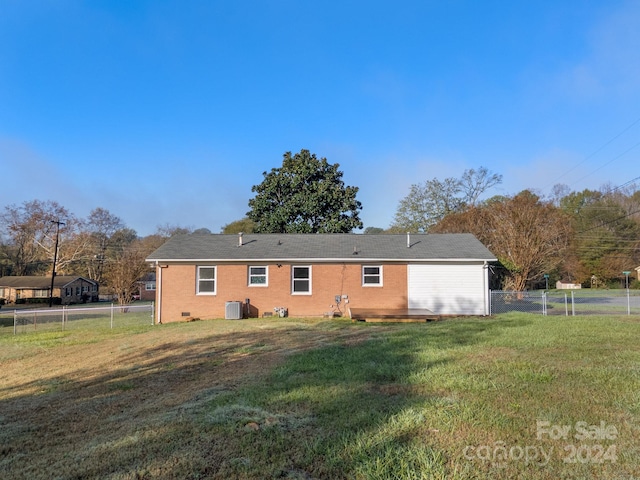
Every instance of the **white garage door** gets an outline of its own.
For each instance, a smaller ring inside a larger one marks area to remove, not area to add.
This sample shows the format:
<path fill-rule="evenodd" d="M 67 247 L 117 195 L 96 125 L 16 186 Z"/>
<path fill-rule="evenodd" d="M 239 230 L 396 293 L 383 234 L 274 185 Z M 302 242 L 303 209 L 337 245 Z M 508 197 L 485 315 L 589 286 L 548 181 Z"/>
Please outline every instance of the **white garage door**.
<path fill-rule="evenodd" d="M 488 314 L 487 302 L 488 298 L 487 281 L 487 271 L 482 264 L 437 264 L 433 265 L 408 265 L 408 308 L 426 308 L 435 313 L 444 315 L 451 314 L 484 315 Z"/>

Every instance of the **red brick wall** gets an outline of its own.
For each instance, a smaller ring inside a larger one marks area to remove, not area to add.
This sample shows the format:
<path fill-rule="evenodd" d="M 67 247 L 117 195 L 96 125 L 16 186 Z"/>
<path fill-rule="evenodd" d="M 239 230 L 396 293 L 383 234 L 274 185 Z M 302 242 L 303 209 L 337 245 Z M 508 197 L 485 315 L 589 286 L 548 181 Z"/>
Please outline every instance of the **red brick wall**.
<path fill-rule="evenodd" d="M 335 304 L 335 295 L 348 295 L 349 304 L 341 300 L 340 309 L 345 315 L 347 305 L 356 308 L 407 308 L 407 269 L 405 264 L 387 264 L 383 266 L 383 286 L 362 287 L 362 264 L 311 264 L 311 295 L 291 295 L 291 264 L 283 264 L 279 267 L 275 264 L 268 264 L 268 286 L 248 286 L 248 266 L 244 264 L 230 265 L 217 265 L 216 295 L 196 295 L 196 265 L 170 265 L 157 274 L 157 279 L 162 278 L 162 285 L 157 284 L 157 291 L 163 295 L 160 301 L 162 322 L 180 321 L 192 318 L 208 319 L 213 318 L 224 318 L 226 301 L 244 301 L 249 297 L 252 316 L 261 316 L 266 312 L 273 313 L 274 307 L 287 307 L 290 316 L 320 316 L 332 310 L 331 306 Z M 257 262 L 254 266 L 263 266 Z M 366 265 L 378 265 L 373 262 Z"/>

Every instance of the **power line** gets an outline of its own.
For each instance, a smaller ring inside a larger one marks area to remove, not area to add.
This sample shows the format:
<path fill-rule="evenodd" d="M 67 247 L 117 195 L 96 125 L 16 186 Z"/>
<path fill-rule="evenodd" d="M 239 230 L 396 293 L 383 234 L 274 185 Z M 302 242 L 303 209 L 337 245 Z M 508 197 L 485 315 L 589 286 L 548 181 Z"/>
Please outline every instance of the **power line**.
<path fill-rule="evenodd" d="M 612 193 L 616 191 L 625 187 L 635 185 L 635 181 L 636 182 L 640 180 L 640 176 L 639 176 L 625 183 L 614 188 L 607 193 Z"/>
<path fill-rule="evenodd" d="M 568 170 L 559 176 L 552 182 L 544 186 L 543 190 L 557 183 L 561 179 L 585 163 L 628 131 L 640 122 L 640 118 L 638 118 L 629 125 L 619 133 L 607 141 L 586 157 L 581 161 Z M 625 154 L 623 154 L 613 159 L 615 160 Z M 599 169 L 607 165 L 613 161 L 609 162 L 601 167 Z M 632 149 L 636 147 L 639 144 L 636 144 Z M 594 171 L 589 175 L 596 172 Z"/>
<path fill-rule="evenodd" d="M 611 224 L 635 214 L 640 213 L 640 209 L 633 211 L 609 221 L 600 224 L 579 232 L 577 232 L 578 235 L 594 230 L 598 228 L 601 228 L 607 225 Z"/>
<path fill-rule="evenodd" d="M 605 216 L 608 211 L 619 209 L 625 209 L 619 202 L 612 205 L 600 205 L 596 204 L 590 204 L 579 206 L 581 211 L 598 212 L 595 218 L 591 219 L 591 222 L 595 222 L 600 218 Z M 627 186 L 634 185 L 637 180 L 640 180 L 640 177 L 636 177 L 614 188 L 603 194 L 601 198 L 594 199 L 594 202 L 599 202 L 607 197 L 612 195 L 615 192 Z M 638 211 L 628 213 L 624 216 L 619 218 L 620 219 L 636 214 Z M 578 235 L 583 232 L 577 232 Z M 601 226 L 607 225 L 605 224 L 599 225 Z M 592 227 L 596 229 L 600 227 Z M 590 230 L 585 230 L 585 232 Z"/>
<path fill-rule="evenodd" d="M 632 150 L 639 146 L 640 146 L 640 142 L 637 142 L 637 143 L 625 151 L 599 167 L 594 170 L 588 174 L 572 183 L 572 185 L 574 185 L 580 182 L 598 171 L 614 162 L 616 160 L 630 152 Z"/>

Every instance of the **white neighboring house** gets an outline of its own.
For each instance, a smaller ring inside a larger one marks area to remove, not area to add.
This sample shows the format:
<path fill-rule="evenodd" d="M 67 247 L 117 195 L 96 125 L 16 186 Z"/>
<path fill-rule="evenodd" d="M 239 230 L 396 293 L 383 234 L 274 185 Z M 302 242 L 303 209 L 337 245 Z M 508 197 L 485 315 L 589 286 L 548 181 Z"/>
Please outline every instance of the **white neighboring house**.
<path fill-rule="evenodd" d="M 581 284 L 577 284 L 568 282 L 557 281 L 556 284 L 556 288 L 559 289 L 566 289 L 570 290 L 575 289 L 580 289 L 582 288 Z"/>

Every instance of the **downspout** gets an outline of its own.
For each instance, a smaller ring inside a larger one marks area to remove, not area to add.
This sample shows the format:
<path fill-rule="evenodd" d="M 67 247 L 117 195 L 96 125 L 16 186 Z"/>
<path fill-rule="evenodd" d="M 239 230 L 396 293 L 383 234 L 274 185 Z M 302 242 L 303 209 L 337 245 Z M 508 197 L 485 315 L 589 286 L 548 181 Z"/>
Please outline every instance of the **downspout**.
<path fill-rule="evenodd" d="M 162 266 L 160 266 L 158 261 L 155 262 L 157 278 L 156 285 L 156 297 L 157 295 L 156 304 L 156 323 L 161 325 L 162 297 Z"/>
<path fill-rule="evenodd" d="M 484 296 L 483 294 L 484 300 L 484 315 L 486 316 L 490 315 L 489 300 L 490 293 L 488 290 L 488 263 L 484 260 L 483 267 L 483 284 Z"/>

